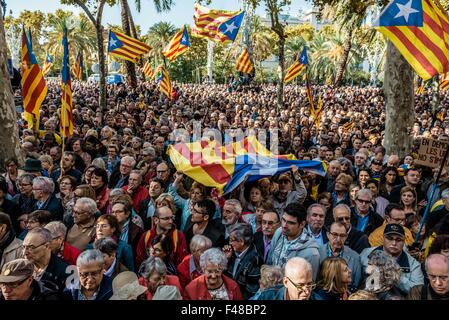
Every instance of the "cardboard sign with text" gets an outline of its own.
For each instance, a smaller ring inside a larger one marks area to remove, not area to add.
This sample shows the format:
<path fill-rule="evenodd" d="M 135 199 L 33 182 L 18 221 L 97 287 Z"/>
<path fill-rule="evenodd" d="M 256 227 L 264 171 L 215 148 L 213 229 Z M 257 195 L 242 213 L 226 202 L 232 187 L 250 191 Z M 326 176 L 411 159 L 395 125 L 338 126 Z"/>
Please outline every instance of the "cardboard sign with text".
<path fill-rule="evenodd" d="M 422 139 L 418 152 L 418 159 L 415 160 L 415 164 L 426 166 L 433 168 L 439 168 L 444 157 L 448 144 L 449 143 L 436 140 L 428 139 Z M 449 156 L 445 164 L 445 168 L 449 170 Z"/>

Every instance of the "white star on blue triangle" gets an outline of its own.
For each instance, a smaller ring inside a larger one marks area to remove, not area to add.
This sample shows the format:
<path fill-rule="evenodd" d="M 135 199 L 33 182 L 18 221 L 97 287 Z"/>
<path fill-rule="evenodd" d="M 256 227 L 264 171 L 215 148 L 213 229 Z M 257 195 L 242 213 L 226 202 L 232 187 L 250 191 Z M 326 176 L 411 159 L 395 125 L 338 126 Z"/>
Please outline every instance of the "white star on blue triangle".
<path fill-rule="evenodd" d="M 305 47 L 304 48 L 299 59 L 300 63 L 305 64 L 303 65 L 308 65 L 307 51 Z"/>
<path fill-rule="evenodd" d="M 238 33 L 243 20 L 244 12 L 241 12 L 241 13 L 220 24 L 218 28 L 220 32 L 221 32 L 232 41 L 234 41 L 237 36 Z"/>
<path fill-rule="evenodd" d="M 110 31 L 109 37 L 108 48 L 108 52 L 110 52 L 114 50 L 123 46 L 123 44 L 118 38 L 115 34 L 114 32 Z"/>
<path fill-rule="evenodd" d="M 400 26 L 410 26 L 423 27 L 423 11 L 422 0 L 395 0 L 390 2 L 380 15 L 377 21 L 372 25 L 381 27 Z"/>
<path fill-rule="evenodd" d="M 185 46 L 190 47 L 190 45 L 188 33 L 186 28 L 184 26 L 183 34 L 181 39 L 180 44 Z"/>

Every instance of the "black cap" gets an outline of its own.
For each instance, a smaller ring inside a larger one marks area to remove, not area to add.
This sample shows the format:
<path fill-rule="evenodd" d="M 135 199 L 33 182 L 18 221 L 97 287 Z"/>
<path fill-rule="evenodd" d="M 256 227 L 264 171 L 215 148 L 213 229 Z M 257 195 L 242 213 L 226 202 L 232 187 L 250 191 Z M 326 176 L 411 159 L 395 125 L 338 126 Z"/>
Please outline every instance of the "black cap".
<path fill-rule="evenodd" d="M 394 234 L 398 235 L 402 237 L 405 237 L 405 233 L 404 229 L 401 225 L 397 224 L 387 224 L 386 226 L 383 234 L 385 235 Z"/>
<path fill-rule="evenodd" d="M 380 165 L 382 166 L 383 165 L 382 161 L 375 159 L 371 161 L 371 164 Z"/>

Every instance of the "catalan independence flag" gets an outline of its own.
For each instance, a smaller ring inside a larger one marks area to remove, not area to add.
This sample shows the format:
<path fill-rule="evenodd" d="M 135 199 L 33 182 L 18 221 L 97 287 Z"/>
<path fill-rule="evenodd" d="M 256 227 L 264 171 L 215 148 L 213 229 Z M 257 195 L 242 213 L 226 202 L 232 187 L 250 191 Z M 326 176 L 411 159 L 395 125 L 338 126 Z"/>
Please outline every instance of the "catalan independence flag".
<path fill-rule="evenodd" d="M 217 42 L 227 43 L 235 40 L 236 38 L 243 20 L 244 12 L 240 11 L 234 11 L 236 12 L 221 10 L 211 10 L 196 3 L 194 6 L 194 26 L 192 29 L 192 35 L 197 37 L 204 38 Z"/>
<path fill-rule="evenodd" d="M 237 59 L 236 66 L 235 65 L 236 70 L 237 70 L 243 73 L 249 74 L 252 72 L 253 68 L 253 66 L 251 62 L 249 54 L 246 48 L 243 48 L 242 52 L 241 53 Z"/>
<path fill-rule="evenodd" d="M 317 128 L 320 126 L 322 116 L 323 108 L 323 103 L 321 95 L 320 95 L 318 99 L 317 107 L 312 109 L 312 114 L 314 123 Z"/>
<path fill-rule="evenodd" d="M 170 77 L 168 71 L 165 67 L 161 66 L 160 66 L 156 69 L 160 72 L 160 76 L 157 81 L 159 84 L 159 90 L 170 99 L 172 99 L 172 93 L 173 89 L 171 83 Z"/>
<path fill-rule="evenodd" d="M 115 30 L 110 30 L 109 34 L 108 49 L 109 54 L 118 58 L 123 59 L 130 61 L 134 63 L 138 61 L 142 56 L 150 51 L 151 47 L 146 44 L 123 33 L 119 31 Z"/>
<path fill-rule="evenodd" d="M 189 37 L 188 34 L 186 26 L 185 26 L 177 32 L 173 37 L 166 47 L 162 50 L 163 55 L 171 62 L 177 57 L 187 51 L 190 47 Z"/>
<path fill-rule="evenodd" d="M 53 64 L 53 61 L 51 57 L 47 52 L 46 54 L 46 58 L 45 62 L 43 66 L 42 72 L 44 76 L 49 72 Z"/>
<path fill-rule="evenodd" d="M 422 79 L 427 80 L 438 74 L 449 72 L 449 18 L 446 13 L 437 0 L 393 0 L 384 9 L 377 20 L 374 24 L 377 30 L 384 34 L 397 48 Z"/>
<path fill-rule="evenodd" d="M 440 86 L 440 90 L 443 91 L 448 90 L 449 88 L 449 72 L 441 76 Z"/>
<path fill-rule="evenodd" d="M 291 165 L 296 165 L 299 169 L 312 172 L 320 175 L 324 175 L 324 169 L 322 163 L 318 161 L 295 160 L 294 155 L 274 155 L 259 142 L 254 135 L 239 141 L 222 145 L 216 141 L 198 141 L 191 143 L 180 143 L 169 146 L 167 153 L 177 170 L 183 173 L 202 184 L 209 187 L 215 187 L 222 193 L 228 193 L 233 190 L 247 178 L 247 182 L 253 182 L 263 177 L 275 175 L 291 170 Z"/>
<path fill-rule="evenodd" d="M 301 54 L 298 59 L 296 59 L 294 63 L 287 69 L 286 74 L 284 78 L 284 83 L 287 83 L 291 81 L 301 74 L 301 73 L 307 66 L 308 64 L 307 51 L 305 46 Z"/>
<path fill-rule="evenodd" d="M 82 80 L 82 74 L 83 64 L 81 52 L 79 52 L 76 58 L 76 59 L 73 72 L 74 72 L 76 78 L 80 81 Z"/>
<path fill-rule="evenodd" d="M 71 82 L 69 62 L 69 47 L 67 35 L 67 30 L 68 29 L 64 28 L 64 34 L 62 42 L 64 51 L 63 58 L 62 72 L 61 76 L 62 80 L 61 97 L 61 105 L 60 128 L 61 134 L 63 138 L 73 136 L 73 126 L 72 103 L 72 95 Z"/>
<path fill-rule="evenodd" d="M 28 128 L 33 128 L 35 120 L 36 123 L 36 128 L 39 128 L 40 112 L 40 107 L 44 100 L 47 94 L 48 88 L 42 72 L 32 51 L 31 43 L 26 34 L 25 30 L 23 28 L 22 37 L 21 49 L 22 71 L 22 77 L 21 81 L 23 102 L 24 106 L 24 117 L 28 124 Z"/>
<path fill-rule="evenodd" d="M 142 73 L 148 78 L 152 79 L 155 75 L 155 72 L 153 71 L 149 62 L 146 62 L 143 67 L 142 69 Z"/>

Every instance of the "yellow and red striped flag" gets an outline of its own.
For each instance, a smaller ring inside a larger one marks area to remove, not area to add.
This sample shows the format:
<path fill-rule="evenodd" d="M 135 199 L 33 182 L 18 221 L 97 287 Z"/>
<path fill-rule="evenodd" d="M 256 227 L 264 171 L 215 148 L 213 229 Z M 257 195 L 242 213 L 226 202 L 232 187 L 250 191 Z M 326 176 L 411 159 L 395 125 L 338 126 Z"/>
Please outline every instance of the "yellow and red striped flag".
<path fill-rule="evenodd" d="M 440 83 L 440 90 L 443 91 L 448 90 L 449 88 L 449 72 L 443 75 L 442 75 Z"/>
<path fill-rule="evenodd" d="M 321 121 L 323 108 L 323 104 L 321 94 L 318 99 L 318 101 L 316 109 L 312 106 L 313 109 L 312 114 L 314 119 L 313 120 L 316 127 L 319 128 Z"/>
<path fill-rule="evenodd" d="M 74 72 L 76 78 L 80 81 L 82 80 L 82 74 L 83 64 L 81 52 L 79 52 L 76 58 L 76 59 L 73 72 Z"/>
<path fill-rule="evenodd" d="M 43 67 L 42 72 L 44 76 L 50 71 L 52 64 L 53 66 L 53 61 L 51 57 L 47 52 L 46 55 L 46 59 Z"/>
<path fill-rule="evenodd" d="M 300 75 L 303 70 L 305 70 L 308 64 L 307 51 L 305 46 L 301 54 L 298 59 L 296 59 L 294 63 L 287 69 L 286 74 L 284 78 L 284 83 L 287 83 L 294 79 L 299 75 Z"/>
<path fill-rule="evenodd" d="M 235 68 L 239 71 L 243 73 L 250 74 L 253 70 L 253 66 L 251 62 L 249 54 L 246 48 L 243 48 L 243 49 L 237 60 Z"/>
<path fill-rule="evenodd" d="M 204 38 L 217 42 L 227 43 L 235 40 L 239 31 L 243 18 L 244 13 L 240 11 L 211 10 L 196 3 L 194 6 L 194 26 L 192 29 L 192 35 L 197 37 Z"/>
<path fill-rule="evenodd" d="M 155 72 L 153 71 L 149 62 L 146 62 L 143 67 L 142 70 L 143 74 L 148 78 L 152 79 L 155 75 Z"/>
<path fill-rule="evenodd" d="M 388 4 L 374 24 L 377 30 L 384 34 L 397 48 L 422 79 L 427 80 L 438 74 L 449 72 L 449 17 L 437 0 L 393 0 Z"/>
<path fill-rule="evenodd" d="M 47 94 L 48 88 L 42 72 L 32 51 L 31 43 L 26 34 L 25 30 L 23 28 L 22 37 L 22 48 L 21 52 L 22 68 L 22 77 L 21 81 L 23 102 L 24 106 L 24 118 L 28 124 L 28 128 L 33 128 L 35 119 L 35 127 L 39 129 L 40 112 L 40 108 Z"/>
<path fill-rule="evenodd" d="M 166 47 L 164 48 L 162 52 L 165 57 L 171 62 L 177 57 L 187 51 L 190 47 L 189 37 L 188 34 L 186 26 L 185 26 L 177 32 Z"/>
<path fill-rule="evenodd" d="M 130 61 L 134 63 L 138 61 L 142 56 L 150 51 L 151 47 L 146 44 L 123 33 L 119 31 L 115 30 L 110 30 L 109 34 L 108 51 L 109 54 L 118 58 L 123 59 Z"/>
<path fill-rule="evenodd" d="M 62 138 L 69 137 L 73 135 L 73 125 L 72 102 L 72 95 L 71 82 L 69 62 L 69 54 L 67 33 L 67 29 L 64 27 L 64 34 L 62 42 L 64 50 L 62 72 L 61 79 L 62 77 L 62 84 L 61 109 L 60 130 Z"/>
<path fill-rule="evenodd" d="M 159 84 L 159 90 L 164 94 L 171 100 L 172 98 L 172 93 L 173 89 L 171 83 L 170 77 L 168 71 L 165 67 L 161 66 L 160 66 L 156 69 L 161 72 L 161 74 L 157 81 Z"/>

